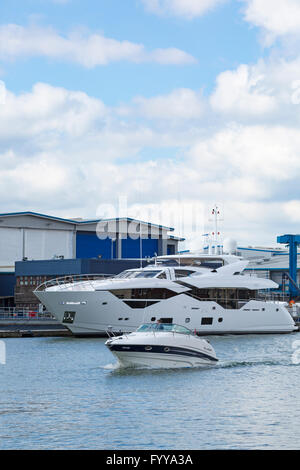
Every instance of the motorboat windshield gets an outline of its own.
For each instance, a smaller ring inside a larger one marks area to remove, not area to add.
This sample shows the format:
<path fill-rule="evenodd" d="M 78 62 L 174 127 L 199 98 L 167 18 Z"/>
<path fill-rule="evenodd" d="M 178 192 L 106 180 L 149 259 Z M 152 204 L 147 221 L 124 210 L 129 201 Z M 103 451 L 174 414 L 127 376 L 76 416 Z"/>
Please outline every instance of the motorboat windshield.
<path fill-rule="evenodd" d="M 159 331 L 168 332 L 179 333 L 189 335 L 194 335 L 194 333 L 189 329 L 183 326 L 175 324 L 167 323 L 156 323 L 150 324 L 146 323 L 148 324 L 143 324 L 135 331 L 140 332 L 151 332 L 151 331 L 155 332 Z"/>

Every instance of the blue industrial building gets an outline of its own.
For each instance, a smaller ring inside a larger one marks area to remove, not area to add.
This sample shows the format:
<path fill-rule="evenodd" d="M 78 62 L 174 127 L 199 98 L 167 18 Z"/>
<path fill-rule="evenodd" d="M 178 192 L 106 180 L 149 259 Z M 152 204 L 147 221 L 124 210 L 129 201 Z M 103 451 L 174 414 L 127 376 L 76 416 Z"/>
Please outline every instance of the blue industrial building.
<path fill-rule="evenodd" d="M 168 234 L 173 228 L 129 218 L 101 219 L 68 219 L 28 211 L 13 213 L 0 213 L 0 305 L 11 305 L 15 292 L 15 304 L 22 306 L 28 304 L 23 294 L 35 288 L 37 283 L 53 277 L 69 275 L 94 273 L 115 274 L 129 267 L 135 267 L 141 264 L 141 260 L 158 255 L 175 254 L 178 250 L 178 243 L 185 239 Z M 35 299 L 31 298 L 30 305 Z"/>
<path fill-rule="evenodd" d="M 141 261 L 136 259 L 110 260 L 95 259 L 64 259 L 60 260 L 49 260 L 27 261 L 16 262 L 15 267 L 15 276 L 18 278 L 23 278 L 28 277 L 29 279 L 34 277 L 45 278 L 56 278 L 75 275 L 86 274 L 117 274 L 126 269 L 137 268 L 148 264 L 148 260 Z"/>
<path fill-rule="evenodd" d="M 157 255 L 172 254 L 178 251 L 178 243 L 184 239 L 168 234 L 174 231 L 173 228 L 129 218 L 101 219 L 88 220 L 78 219 L 66 219 L 28 211 L 24 212 L 0 214 L 0 266 L 13 267 L 15 261 L 24 260 L 51 259 L 55 257 L 66 258 L 97 258 L 108 259 L 141 258 Z"/>

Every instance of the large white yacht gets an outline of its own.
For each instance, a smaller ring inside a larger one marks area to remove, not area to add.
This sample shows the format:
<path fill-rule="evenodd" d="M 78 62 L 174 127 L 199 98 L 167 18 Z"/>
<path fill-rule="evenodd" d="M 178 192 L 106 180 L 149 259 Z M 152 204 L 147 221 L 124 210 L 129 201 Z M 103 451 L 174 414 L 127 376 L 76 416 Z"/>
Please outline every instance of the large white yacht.
<path fill-rule="evenodd" d="M 48 310 L 75 335 L 105 335 L 108 328 L 115 332 L 133 332 L 143 323 L 155 323 L 158 319 L 164 322 L 184 325 L 201 335 L 218 334 L 287 333 L 297 330 L 294 321 L 284 304 L 267 300 L 266 294 L 279 286 L 274 281 L 242 273 L 249 262 L 233 255 L 188 254 L 157 257 L 153 264 L 143 268 L 127 270 L 109 279 L 93 279 L 83 278 L 54 279 L 43 284 L 35 290 L 35 294 Z"/>

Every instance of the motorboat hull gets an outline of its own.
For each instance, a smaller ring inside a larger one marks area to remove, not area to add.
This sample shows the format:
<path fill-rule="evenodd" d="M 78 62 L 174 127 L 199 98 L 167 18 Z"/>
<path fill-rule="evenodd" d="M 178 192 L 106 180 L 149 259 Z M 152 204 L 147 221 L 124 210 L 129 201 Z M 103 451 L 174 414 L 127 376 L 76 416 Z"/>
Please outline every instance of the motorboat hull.
<path fill-rule="evenodd" d="M 148 352 L 140 348 L 132 347 L 132 351 L 126 350 L 121 350 L 111 349 L 111 352 L 114 354 L 121 366 L 126 367 L 167 368 L 199 367 L 204 367 L 216 365 L 217 359 L 202 356 L 187 350 L 178 352 L 173 351 L 167 352 L 163 352 L 164 347 L 159 347 L 154 351 Z"/>
<path fill-rule="evenodd" d="M 192 367 L 205 367 L 215 365 L 218 361 L 214 350 L 209 342 L 192 334 L 184 334 L 172 332 L 157 331 L 155 325 L 149 325 L 151 332 L 141 333 L 137 332 L 119 337 L 113 337 L 106 341 L 106 345 L 118 360 L 121 366 L 126 367 L 169 368 Z"/>

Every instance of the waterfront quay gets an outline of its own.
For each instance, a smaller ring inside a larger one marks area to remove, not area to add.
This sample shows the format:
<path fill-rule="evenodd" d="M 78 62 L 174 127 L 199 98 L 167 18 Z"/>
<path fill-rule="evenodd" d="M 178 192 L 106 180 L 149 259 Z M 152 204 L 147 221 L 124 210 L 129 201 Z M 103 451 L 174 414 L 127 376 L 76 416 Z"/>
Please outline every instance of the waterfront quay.
<path fill-rule="evenodd" d="M 23 337 L 43 337 L 62 336 L 71 336 L 72 334 L 66 327 L 58 322 L 52 315 L 47 312 L 41 312 L 25 309 L 18 309 L 13 308 L 9 309 L 0 309 L 0 338 Z"/>

